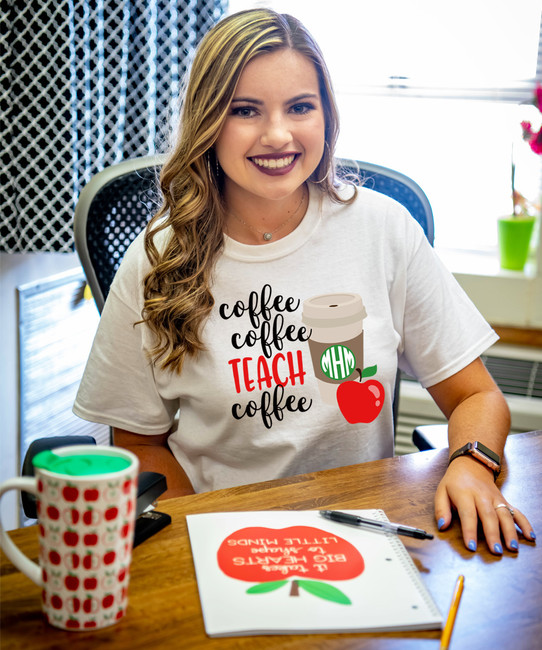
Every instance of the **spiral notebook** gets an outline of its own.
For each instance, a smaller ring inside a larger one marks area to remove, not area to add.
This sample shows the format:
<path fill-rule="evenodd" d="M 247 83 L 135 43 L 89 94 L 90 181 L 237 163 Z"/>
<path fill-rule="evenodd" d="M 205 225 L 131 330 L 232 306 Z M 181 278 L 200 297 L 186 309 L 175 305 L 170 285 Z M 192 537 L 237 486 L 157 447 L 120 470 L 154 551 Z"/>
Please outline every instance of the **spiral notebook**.
<path fill-rule="evenodd" d="M 322 517 L 317 511 L 255 511 L 251 512 L 228 512 L 187 515 L 187 522 L 206 633 L 211 637 L 245 635 L 396 631 L 438 629 L 442 628 L 442 616 L 398 535 L 372 531 L 331 521 Z M 348 510 L 352 514 L 388 521 L 382 510 Z"/>

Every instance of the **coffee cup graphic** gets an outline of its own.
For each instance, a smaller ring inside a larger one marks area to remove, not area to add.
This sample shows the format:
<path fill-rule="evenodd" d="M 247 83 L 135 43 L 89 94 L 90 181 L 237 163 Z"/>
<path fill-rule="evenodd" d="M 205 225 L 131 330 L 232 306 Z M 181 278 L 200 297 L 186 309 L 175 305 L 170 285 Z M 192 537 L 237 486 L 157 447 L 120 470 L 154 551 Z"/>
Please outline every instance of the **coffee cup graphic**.
<path fill-rule="evenodd" d="M 363 322 L 367 315 L 361 296 L 354 293 L 335 293 L 333 294 L 323 294 L 307 299 L 303 304 L 302 320 L 305 325 L 311 328 L 309 343 L 311 358 L 321 397 L 328 404 L 337 406 L 336 392 L 339 385 L 355 375 L 357 368 L 363 369 Z"/>

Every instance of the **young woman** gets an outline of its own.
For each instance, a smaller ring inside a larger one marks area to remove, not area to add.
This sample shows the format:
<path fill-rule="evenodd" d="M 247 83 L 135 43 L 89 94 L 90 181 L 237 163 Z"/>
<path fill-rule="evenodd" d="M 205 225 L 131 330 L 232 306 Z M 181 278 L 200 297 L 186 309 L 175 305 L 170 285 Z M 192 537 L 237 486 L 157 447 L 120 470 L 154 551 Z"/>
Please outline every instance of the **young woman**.
<path fill-rule="evenodd" d="M 510 421 L 506 402 L 478 357 L 497 337 L 438 260 L 418 225 L 401 206 L 380 194 L 337 181 L 333 159 L 339 121 L 327 69 L 317 45 L 297 19 L 267 10 L 252 10 L 222 20 L 205 36 L 198 50 L 187 85 L 176 143 L 161 173 L 162 207 L 127 253 L 112 286 L 74 408 L 76 415 L 113 426 L 115 443 L 137 453 L 143 469 L 165 473 L 170 497 L 393 456 L 392 398 L 397 365 L 417 376 L 449 420 L 449 448 L 456 453 L 438 488 L 435 500 L 436 519 L 441 530 L 451 525 L 453 507 L 459 512 L 466 548 L 476 550 L 479 519 L 492 553 L 518 550 L 517 523 L 527 540 L 535 537 L 527 518 L 507 503 L 494 482 L 494 465 L 502 455 Z M 476 441 L 487 447 L 489 456 L 462 447 Z"/>

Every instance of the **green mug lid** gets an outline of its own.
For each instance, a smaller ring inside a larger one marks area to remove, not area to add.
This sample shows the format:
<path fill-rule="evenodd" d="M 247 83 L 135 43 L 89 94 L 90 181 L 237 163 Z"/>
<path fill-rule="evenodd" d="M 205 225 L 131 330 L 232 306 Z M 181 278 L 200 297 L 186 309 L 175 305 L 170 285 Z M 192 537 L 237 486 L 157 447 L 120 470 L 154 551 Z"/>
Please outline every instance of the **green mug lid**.
<path fill-rule="evenodd" d="M 79 452 L 73 454 L 59 455 L 50 450 L 46 450 L 36 454 L 32 461 L 34 467 L 56 473 L 71 476 L 81 476 L 113 473 L 124 470 L 130 466 L 131 462 L 130 460 L 120 456 L 105 452 L 87 454 Z"/>

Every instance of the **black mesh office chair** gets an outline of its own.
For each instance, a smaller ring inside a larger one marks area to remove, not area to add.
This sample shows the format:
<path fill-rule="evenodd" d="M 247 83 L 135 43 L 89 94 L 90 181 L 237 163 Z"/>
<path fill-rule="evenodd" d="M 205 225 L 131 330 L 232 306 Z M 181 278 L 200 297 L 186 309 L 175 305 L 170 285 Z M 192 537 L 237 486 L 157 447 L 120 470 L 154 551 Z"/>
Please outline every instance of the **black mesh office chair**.
<path fill-rule="evenodd" d="M 74 237 L 76 250 L 98 309 L 101 314 L 113 278 L 128 247 L 149 220 L 158 207 L 157 175 L 164 160 L 164 156 L 150 156 L 125 161 L 107 168 L 95 175 L 83 188 L 75 209 L 74 220 Z"/>
<path fill-rule="evenodd" d="M 151 156 L 126 161 L 109 167 L 93 177 L 83 189 L 76 206 L 74 218 L 74 234 L 76 250 L 98 309 L 101 314 L 113 278 L 129 245 L 146 224 L 157 208 L 158 198 L 156 187 L 157 175 L 165 156 Z M 394 170 L 370 163 L 345 159 L 337 159 L 337 168 L 340 176 L 354 176 L 360 179 L 364 186 L 389 196 L 405 206 L 422 227 L 432 246 L 434 238 L 434 226 L 431 206 L 423 190 L 410 178 Z M 398 372 L 393 407 L 395 425 L 397 423 L 400 377 Z M 431 448 L 435 443 L 423 435 L 414 439 L 419 448 Z"/>

